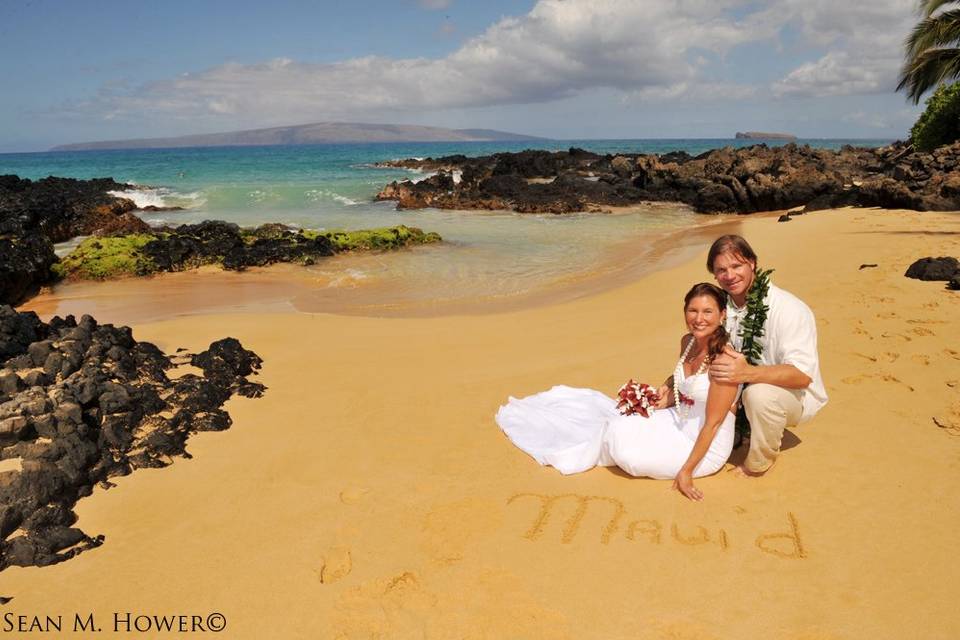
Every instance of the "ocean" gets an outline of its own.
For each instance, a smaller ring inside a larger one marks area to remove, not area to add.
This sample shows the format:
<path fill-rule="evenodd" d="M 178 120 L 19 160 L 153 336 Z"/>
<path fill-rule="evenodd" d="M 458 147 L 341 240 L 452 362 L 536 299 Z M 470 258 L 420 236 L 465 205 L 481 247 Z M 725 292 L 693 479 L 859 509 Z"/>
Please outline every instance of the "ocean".
<path fill-rule="evenodd" d="M 659 204 L 640 207 L 627 213 L 562 215 L 439 210 L 397 211 L 393 202 L 374 202 L 374 196 L 384 184 L 394 180 L 423 178 L 426 174 L 400 169 L 375 168 L 373 164 L 382 160 L 461 154 L 473 156 L 531 148 L 558 150 L 577 147 L 600 153 L 663 153 L 680 149 L 695 155 L 722 146 L 745 147 L 756 141 L 728 139 L 660 139 L 652 140 L 582 140 L 505 142 L 405 143 L 121 150 L 0 154 L 0 173 L 35 179 L 50 175 L 79 178 L 107 177 L 140 186 L 137 190 L 118 194 L 134 199 L 140 206 L 181 206 L 185 210 L 141 213 L 149 224 L 179 224 L 209 219 L 227 220 L 246 226 L 275 221 L 312 229 L 355 229 L 403 224 L 441 233 L 445 243 L 387 254 L 340 256 L 307 268 L 315 286 L 323 291 L 321 310 L 335 298 L 363 308 L 375 304 L 410 308 L 466 301 L 505 301 L 566 289 L 588 281 L 613 281 L 665 257 L 652 239 L 704 223 L 705 218 L 680 205 Z M 883 146 L 892 140 L 816 140 L 798 140 L 816 147 L 836 149 L 845 144 Z"/>

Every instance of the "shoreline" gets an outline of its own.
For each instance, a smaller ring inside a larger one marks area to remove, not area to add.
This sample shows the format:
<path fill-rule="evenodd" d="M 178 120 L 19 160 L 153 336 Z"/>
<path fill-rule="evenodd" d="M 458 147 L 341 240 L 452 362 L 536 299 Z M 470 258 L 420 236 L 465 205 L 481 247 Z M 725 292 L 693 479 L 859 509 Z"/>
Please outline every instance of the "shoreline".
<path fill-rule="evenodd" d="M 960 566 L 949 534 L 960 520 L 960 506 L 942 498 L 960 491 L 960 352 L 953 339 L 960 327 L 960 293 L 902 276 L 916 258 L 955 253 L 960 214 L 846 209 L 806 214 L 787 224 L 753 216 L 738 221 L 776 283 L 809 303 L 817 317 L 822 370 L 831 402 L 812 421 L 792 430 L 776 468 L 759 481 L 722 473 L 698 481 L 705 502 L 691 503 L 669 490 L 669 482 L 634 479 L 604 468 L 568 477 L 538 465 L 508 442 L 492 419 L 501 402 L 560 384 L 613 391 L 626 379 L 660 380 L 676 360 L 681 297 L 691 283 L 709 278 L 702 263 L 707 241 L 681 263 L 595 295 L 500 314 L 411 318 L 352 317 L 323 313 L 252 313 L 185 316 L 135 326 L 134 335 L 167 350 L 199 347 L 228 331 L 263 358 L 264 397 L 228 401 L 234 424 L 226 433 L 198 434 L 188 442 L 191 456 L 161 470 L 142 470 L 78 502 L 79 527 L 106 536 L 105 545 L 55 566 L 4 571 L 5 612 L 24 615 L 93 614 L 109 638 L 112 611 L 151 615 L 221 612 L 231 637 L 436 638 L 725 638 L 807 640 L 957 636 L 960 623 L 950 585 L 960 580 Z M 752 602 L 765 602 L 759 623 Z"/>
<path fill-rule="evenodd" d="M 351 296 L 350 289 L 333 287 L 319 279 L 315 271 L 296 265 L 284 264 L 249 268 L 243 272 L 232 272 L 212 267 L 142 277 L 97 281 L 66 282 L 44 290 L 18 307 L 22 311 L 34 311 L 44 318 L 68 314 L 79 316 L 85 313 L 119 324 L 146 322 L 172 317 L 252 311 L 319 313 L 367 317 L 431 317 L 455 315 L 481 315 L 514 311 L 572 300 L 620 287 L 649 272 L 667 269 L 685 260 L 690 252 L 705 236 L 736 232 L 742 222 L 742 216 L 697 216 L 690 218 L 691 225 L 680 228 L 638 232 L 635 238 L 609 247 L 601 264 L 587 272 L 563 276 L 541 284 L 532 290 L 504 295 L 419 301 L 377 302 L 378 290 L 356 300 L 337 300 Z M 347 255 L 328 258 L 319 266 L 332 265 L 340 273 L 349 274 L 351 263 L 377 256 L 394 257 L 391 252 L 365 255 Z M 608 207 L 608 211 L 589 215 L 620 215 L 644 211 L 644 206 Z M 166 299 L 168 304 L 159 313 L 154 304 L 139 306 L 138 302 L 145 296 L 149 299 Z M 756 217 L 778 216 L 782 211 L 751 214 Z M 420 247 L 407 247 L 404 252 L 418 251 Z M 431 250 L 451 249 L 442 245 Z M 674 241 L 679 241 L 680 247 L 670 245 Z"/>

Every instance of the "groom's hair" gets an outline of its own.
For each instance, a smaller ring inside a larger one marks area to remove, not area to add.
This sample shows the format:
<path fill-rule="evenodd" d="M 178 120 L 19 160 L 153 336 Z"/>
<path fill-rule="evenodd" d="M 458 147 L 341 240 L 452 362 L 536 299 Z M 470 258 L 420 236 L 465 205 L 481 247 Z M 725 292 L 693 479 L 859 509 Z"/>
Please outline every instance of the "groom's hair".
<path fill-rule="evenodd" d="M 747 241 L 742 236 L 731 234 L 720 236 L 715 240 L 709 250 L 706 264 L 708 272 L 714 273 L 714 263 L 717 257 L 725 253 L 731 253 L 753 262 L 757 265 L 758 260 L 757 255 Z"/>

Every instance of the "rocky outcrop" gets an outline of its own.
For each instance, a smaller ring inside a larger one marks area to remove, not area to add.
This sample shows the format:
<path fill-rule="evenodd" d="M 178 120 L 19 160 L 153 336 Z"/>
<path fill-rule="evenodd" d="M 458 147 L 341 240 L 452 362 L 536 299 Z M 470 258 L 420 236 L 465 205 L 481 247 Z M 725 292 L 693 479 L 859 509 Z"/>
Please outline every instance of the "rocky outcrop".
<path fill-rule="evenodd" d="M 77 236 L 148 228 L 146 224 L 131 212 L 137 207 L 131 200 L 116 197 L 106 192 L 131 188 L 110 179 L 79 180 L 50 177 L 35 181 L 4 174 L 0 179 L 0 303 L 17 303 L 51 280 L 50 266 L 57 261 L 52 244 Z"/>
<path fill-rule="evenodd" d="M 399 208 L 506 209 L 522 212 L 555 212 L 586 211 L 647 201 L 673 201 L 687 204 L 704 213 L 747 213 L 804 207 L 808 210 L 848 205 L 925 210 L 960 210 L 960 142 L 927 154 L 918 152 L 899 142 L 889 147 L 870 149 L 845 146 L 839 152 L 789 144 L 777 147 L 758 145 L 740 149 L 722 148 L 693 157 L 681 151 L 663 155 L 640 154 L 600 155 L 573 148 L 565 152 L 528 151 L 472 158 L 453 156 L 435 159 L 397 161 L 384 164 L 438 173 L 419 182 L 404 181 L 388 184 L 377 198 L 397 201 Z M 453 171 L 461 172 L 459 183 L 453 180 Z"/>
<path fill-rule="evenodd" d="M 90 235 L 114 219 L 137 208 L 132 200 L 117 197 L 107 192 L 111 191 L 133 189 L 131 185 L 119 183 L 109 178 L 82 180 L 68 178 L 50 177 L 34 181 L 12 175 L 0 176 L 0 234 L 21 234 L 33 231 L 39 232 L 53 242 L 60 242 L 79 235 Z"/>
<path fill-rule="evenodd" d="M 292 229 L 280 224 L 268 224 L 251 230 L 221 221 L 209 221 L 176 227 L 153 228 L 132 212 L 137 208 L 132 200 L 114 196 L 107 192 L 135 188 L 109 179 L 79 180 L 53 177 L 35 181 L 0 175 L 0 304 L 17 304 L 57 277 L 100 279 L 121 275 L 143 275 L 163 271 L 178 271 L 205 264 L 218 264 L 227 269 L 236 270 L 282 262 L 310 264 L 316 259 L 342 251 L 362 249 L 389 249 L 441 241 L 440 235 L 404 226 L 344 232 L 320 232 Z M 60 262 L 54 254 L 53 243 L 84 235 L 93 236 Z M 151 207 L 151 211 L 180 209 Z"/>
<path fill-rule="evenodd" d="M 912 263 L 905 273 L 905 277 L 928 281 L 947 281 L 947 289 L 960 290 L 960 261 L 954 257 L 925 257 Z"/>
<path fill-rule="evenodd" d="M 200 223 L 171 227 L 149 228 L 147 233 L 87 239 L 52 268 L 59 276 L 74 279 L 104 279 L 122 276 L 141 276 L 161 272 L 181 271 L 213 263 L 225 269 L 240 271 L 250 267 L 261 267 L 280 262 L 313 264 L 316 259 L 330 256 L 343 251 L 396 249 L 410 245 L 437 242 L 441 240 L 439 235 L 403 226 L 345 232 L 322 232 L 291 228 L 274 222 L 255 228 L 242 228 L 235 224 L 219 221 L 205 221 Z"/>
<path fill-rule="evenodd" d="M 34 313 L 18 313 L 8 306 L 0 306 L 0 460 L 18 462 L 20 468 L 0 472 L 0 570 L 9 566 L 42 566 L 66 560 L 105 541 L 102 535 L 91 536 L 75 526 L 77 517 L 72 509 L 78 500 L 91 494 L 95 485 L 110 487 L 109 479 L 143 468 L 168 466 L 176 456 L 190 457 L 185 448 L 189 436 L 198 431 L 218 431 L 230 428 L 231 418 L 221 407 L 234 393 L 253 398 L 262 394 L 266 387 L 247 379 L 260 368 L 260 358 L 231 337 L 214 343 L 204 352 L 169 357 L 152 344 L 135 340 L 130 328 L 101 325 L 87 315 L 78 322 L 71 316 L 42 323 Z M 184 363 L 200 368 L 204 375 L 186 374 L 172 379 L 167 373 Z"/>

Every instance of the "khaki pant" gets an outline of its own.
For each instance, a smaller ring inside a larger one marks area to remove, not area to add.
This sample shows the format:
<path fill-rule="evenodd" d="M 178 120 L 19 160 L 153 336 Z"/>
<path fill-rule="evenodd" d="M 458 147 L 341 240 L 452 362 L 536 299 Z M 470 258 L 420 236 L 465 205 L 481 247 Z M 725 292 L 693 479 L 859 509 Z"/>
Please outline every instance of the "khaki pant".
<path fill-rule="evenodd" d="M 759 473 L 768 470 L 776 460 L 785 428 L 797 425 L 802 414 L 801 398 L 803 391 L 784 388 L 768 384 L 759 383 L 747 385 L 742 395 L 742 401 L 751 426 L 750 450 L 745 460 L 745 467 L 750 471 Z"/>

